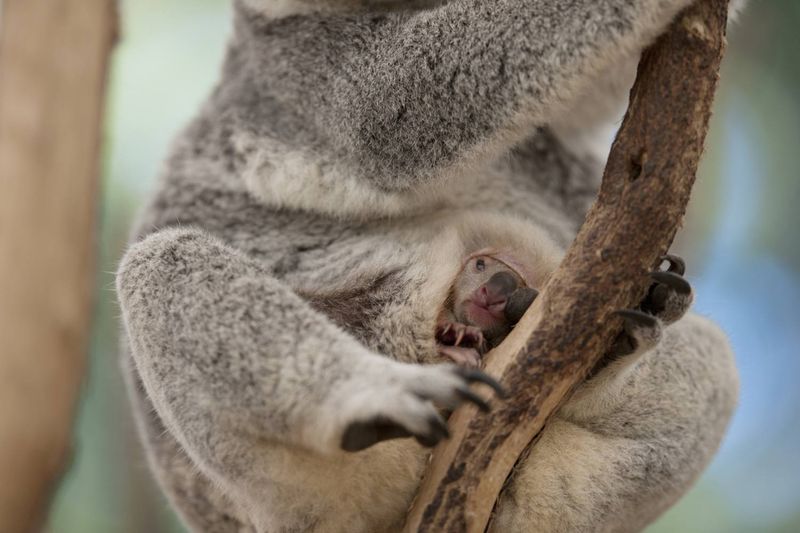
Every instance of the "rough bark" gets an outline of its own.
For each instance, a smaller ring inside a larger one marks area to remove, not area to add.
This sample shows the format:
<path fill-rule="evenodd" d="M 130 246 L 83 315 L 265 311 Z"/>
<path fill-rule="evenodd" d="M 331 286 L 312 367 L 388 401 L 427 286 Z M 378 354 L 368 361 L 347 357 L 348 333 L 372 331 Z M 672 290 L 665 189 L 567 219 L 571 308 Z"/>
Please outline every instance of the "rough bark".
<path fill-rule="evenodd" d="M 108 59 L 116 33 L 116 4 L 111 0 L 3 0 L 0 33 L 0 531 L 12 533 L 34 531 L 42 524 L 50 497 L 68 461 L 73 417 L 85 366 L 92 299 L 98 155 Z"/>
<path fill-rule="evenodd" d="M 621 328 L 621 320 L 611 314 L 616 309 L 636 307 L 650 283 L 647 273 L 655 269 L 659 257 L 667 251 L 682 220 L 703 149 L 724 48 L 728 0 L 703 0 L 685 12 L 662 38 L 644 53 L 625 119 L 613 145 L 598 198 L 564 260 L 529 311 L 505 342 L 489 355 L 485 371 L 499 378 L 511 394 L 487 416 L 468 406 L 456 412 L 450 422 L 452 438 L 437 447 L 406 524 L 405 532 L 484 532 L 494 504 L 514 464 L 544 426 L 547 419 L 604 354 Z"/>

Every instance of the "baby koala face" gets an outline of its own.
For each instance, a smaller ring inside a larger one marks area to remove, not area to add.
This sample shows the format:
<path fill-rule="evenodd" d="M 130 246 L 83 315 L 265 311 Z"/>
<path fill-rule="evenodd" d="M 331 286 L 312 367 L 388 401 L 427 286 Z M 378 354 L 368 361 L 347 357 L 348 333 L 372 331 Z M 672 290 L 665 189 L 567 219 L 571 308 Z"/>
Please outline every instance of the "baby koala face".
<path fill-rule="evenodd" d="M 512 296 L 519 289 L 525 287 L 525 283 L 521 276 L 507 264 L 497 258 L 487 255 L 474 255 L 467 260 L 453 287 L 453 315 L 458 322 L 479 328 L 490 342 L 507 334 L 512 325 L 506 315 L 506 308 Z"/>
<path fill-rule="evenodd" d="M 480 365 L 482 355 L 488 350 L 500 344 L 521 318 L 539 293 L 528 285 L 527 280 L 536 278 L 529 273 L 525 276 L 526 266 L 511 254 L 486 249 L 475 253 L 466 259 L 454 282 L 451 293 L 437 322 L 436 337 L 439 354 L 461 365 L 476 367 Z"/>

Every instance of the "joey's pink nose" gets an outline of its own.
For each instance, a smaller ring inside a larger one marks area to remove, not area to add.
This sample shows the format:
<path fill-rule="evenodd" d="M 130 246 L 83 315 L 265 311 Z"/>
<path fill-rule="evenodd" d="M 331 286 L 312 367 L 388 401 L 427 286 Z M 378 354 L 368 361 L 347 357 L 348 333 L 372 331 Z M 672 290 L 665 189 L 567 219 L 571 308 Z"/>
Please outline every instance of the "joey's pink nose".
<path fill-rule="evenodd" d="M 507 300 L 507 296 L 501 292 L 496 290 L 492 287 L 487 287 L 487 285 L 483 285 L 479 291 L 479 303 L 485 307 L 488 308 L 496 306 L 500 304 L 505 304 Z"/>

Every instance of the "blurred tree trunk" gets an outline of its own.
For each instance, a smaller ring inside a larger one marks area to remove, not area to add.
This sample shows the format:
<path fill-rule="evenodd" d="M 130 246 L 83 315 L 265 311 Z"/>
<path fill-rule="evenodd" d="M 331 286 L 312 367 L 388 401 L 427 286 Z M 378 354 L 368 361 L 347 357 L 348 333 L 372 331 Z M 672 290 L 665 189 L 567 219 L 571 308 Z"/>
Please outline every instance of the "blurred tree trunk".
<path fill-rule="evenodd" d="M 85 366 L 92 305 L 95 248 L 94 243 L 98 165 L 107 65 L 116 34 L 116 3 L 112 0 L 3 0 L 0 31 L 0 532 L 9 533 L 36 531 L 46 518 L 48 504 L 70 456 L 71 429 Z"/>

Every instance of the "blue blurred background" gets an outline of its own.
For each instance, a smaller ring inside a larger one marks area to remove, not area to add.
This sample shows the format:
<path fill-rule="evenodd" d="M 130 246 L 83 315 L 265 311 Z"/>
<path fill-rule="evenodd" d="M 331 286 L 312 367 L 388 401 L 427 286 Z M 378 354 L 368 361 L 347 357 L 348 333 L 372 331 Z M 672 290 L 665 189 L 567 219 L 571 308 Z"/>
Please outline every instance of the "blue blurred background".
<path fill-rule="evenodd" d="M 693 490 L 648 532 L 800 532 L 800 389 L 797 384 L 800 373 L 800 194 L 800 90 L 800 3 L 795 0 L 753 1 L 739 26 L 733 28 L 708 150 L 685 227 L 674 249 L 689 260 L 691 280 L 697 291 L 696 310 L 717 320 L 731 337 L 742 379 L 741 404 L 718 457 Z M 90 372 L 83 397 L 74 462 L 56 499 L 48 530 L 54 533 L 178 532 L 182 530 L 149 476 L 132 427 L 117 361 L 118 311 L 113 296 L 113 271 L 125 244 L 131 219 L 152 184 L 171 139 L 203 100 L 216 76 L 230 23 L 229 0 L 139 0 L 123 2 L 123 39 L 115 57 L 106 130 L 99 255 L 101 263 Z"/>

